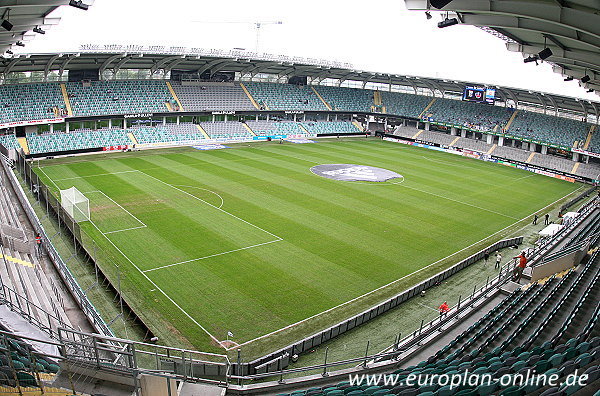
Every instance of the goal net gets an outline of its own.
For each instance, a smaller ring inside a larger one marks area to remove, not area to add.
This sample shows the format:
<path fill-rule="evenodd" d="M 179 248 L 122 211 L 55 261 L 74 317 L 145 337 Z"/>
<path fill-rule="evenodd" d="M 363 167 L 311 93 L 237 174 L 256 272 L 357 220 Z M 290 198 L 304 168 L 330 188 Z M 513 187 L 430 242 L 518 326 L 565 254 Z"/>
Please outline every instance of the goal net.
<path fill-rule="evenodd" d="M 68 189 L 60 191 L 61 195 L 61 204 L 67 212 L 77 223 L 90 220 L 89 199 L 84 196 L 77 188 L 73 187 Z"/>

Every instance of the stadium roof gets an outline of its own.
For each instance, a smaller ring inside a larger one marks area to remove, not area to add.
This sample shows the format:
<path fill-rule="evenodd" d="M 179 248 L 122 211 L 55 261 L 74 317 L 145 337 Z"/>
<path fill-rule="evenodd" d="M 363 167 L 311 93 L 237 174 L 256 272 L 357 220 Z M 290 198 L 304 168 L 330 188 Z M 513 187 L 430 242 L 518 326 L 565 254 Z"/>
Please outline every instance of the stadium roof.
<path fill-rule="evenodd" d="M 4 0 L 0 2 L 0 22 L 7 21 L 7 24 L 3 24 L 0 28 L 0 53 L 4 53 L 19 42 L 24 44 L 32 40 L 37 33 L 33 32 L 33 28 L 38 28 L 45 32 L 53 26 L 59 24 L 60 18 L 56 17 L 48 17 L 54 10 L 61 6 L 70 4 L 70 0 Z M 6 29 L 12 25 L 12 29 Z"/>
<path fill-rule="evenodd" d="M 449 93 L 462 94 L 465 85 L 486 85 L 481 83 L 364 71 L 352 69 L 351 65 L 328 61 L 261 54 L 255 54 L 242 51 L 231 51 L 192 49 L 177 47 L 107 46 L 108 50 L 101 50 L 95 46 L 78 52 L 18 55 L 0 60 L 0 73 L 6 75 L 12 72 L 42 72 L 47 75 L 50 71 L 81 70 L 99 70 L 101 75 L 105 71 L 110 70 L 116 72 L 127 69 L 145 69 L 152 73 L 157 73 L 161 71 L 180 70 L 201 74 L 208 71 L 212 74 L 220 72 L 236 72 L 252 77 L 262 73 L 279 76 L 282 82 L 292 76 L 307 76 L 316 84 L 326 79 L 333 79 L 340 83 L 347 81 L 358 81 L 364 83 L 376 83 L 400 85 L 429 91 L 437 97 Z M 576 98 L 509 87 L 497 86 L 497 98 L 504 102 L 511 100 L 517 103 L 534 104 L 546 108 L 551 112 L 557 109 L 600 117 L 600 103 Z"/>
<path fill-rule="evenodd" d="M 554 71 L 568 77 L 581 80 L 585 76 L 589 76 L 589 81 L 580 84 L 587 89 L 593 89 L 600 95 L 600 0 L 455 0 L 440 9 L 453 12 L 460 23 L 477 26 L 505 40 L 508 50 L 523 53 L 524 57 L 529 57 L 533 63 L 540 58 L 539 53 L 548 47 L 553 54 L 545 60 L 553 64 Z M 411 10 L 438 10 L 431 5 L 431 0 L 405 0 L 406 7 Z"/>

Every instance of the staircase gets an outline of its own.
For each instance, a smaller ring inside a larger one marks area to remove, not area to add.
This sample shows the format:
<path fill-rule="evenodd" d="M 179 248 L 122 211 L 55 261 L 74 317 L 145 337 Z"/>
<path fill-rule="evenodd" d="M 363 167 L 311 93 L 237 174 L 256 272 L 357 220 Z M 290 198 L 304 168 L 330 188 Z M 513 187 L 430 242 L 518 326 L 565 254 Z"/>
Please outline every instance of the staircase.
<path fill-rule="evenodd" d="M 419 118 L 420 119 L 422 119 L 423 115 L 428 111 L 435 102 L 436 100 L 436 98 L 433 98 L 423 111 L 420 113 Z"/>
<path fill-rule="evenodd" d="M 211 138 L 205 130 L 199 125 L 197 124 L 195 125 L 199 131 L 203 134 L 206 139 L 210 139 Z"/>
<path fill-rule="evenodd" d="M 326 108 L 330 111 L 332 111 L 332 106 L 324 100 L 324 99 L 316 89 L 315 87 L 311 85 L 311 88 L 316 95 Z"/>
<path fill-rule="evenodd" d="M 531 152 L 529 156 L 526 161 L 527 164 L 531 163 L 531 162 L 535 156 L 536 152 Z"/>
<path fill-rule="evenodd" d="M 127 134 L 129 138 L 134 145 L 137 145 L 138 143 L 137 139 L 136 138 L 133 133 L 129 132 Z"/>
<path fill-rule="evenodd" d="M 20 137 L 16 139 L 23 150 L 24 153 L 28 155 L 30 153 L 26 137 Z"/>
<path fill-rule="evenodd" d="M 365 132 L 365 128 L 357 121 L 355 120 L 351 122 L 353 123 L 352 124 L 356 126 L 359 131 L 364 132 Z"/>
<path fill-rule="evenodd" d="M 515 119 L 518 113 L 518 110 L 515 110 L 511 116 L 505 127 L 505 131 L 508 131 L 511 125 Z"/>
<path fill-rule="evenodd" d="M 166 84 L 169 91 L 177 103 L 179 107 L 179 111 L 185 111 L 170 82 L 166 80 Z M 170 104 L 166 107 L 169 108 Z M 172 108 L 169 110 L 172 111 Z"/>
<path fill-rule="evenodd" d="M 587 150 L 591 141 L 593 134 L 595 131 L 596 127 L 595 123 L 594 125 L 592 125 L 589 131 L 585 142 L 583 148 L 583 150 Z"/>
<path fill-rule="evenodd" d="M 247 96 L 253 105 L 257 110 L 260 110 L 260 107 L 256 101 L 252 96 L 248 90 L 243 83 L 240 83 L 240 86 Z M 269 110 L 268 109 L 268 108 L 265 109 Z M 266 105 L 264 106 L 266 107 Z"/>
<path fill-rule="evenodd" d="M 257 136 L 255 132 L 251 129 L 249 125 L 247 125 L 244 121 L 242 124 L 246 129 L 252 136 Z"/>
<path fill-rule="evenodd" d="M 66 108 L 69 116 L 73 116 L 72 108 L 70 102 L 67 91 L 66 86 L 64 83 L 61 83 L 60 86 Z"/>

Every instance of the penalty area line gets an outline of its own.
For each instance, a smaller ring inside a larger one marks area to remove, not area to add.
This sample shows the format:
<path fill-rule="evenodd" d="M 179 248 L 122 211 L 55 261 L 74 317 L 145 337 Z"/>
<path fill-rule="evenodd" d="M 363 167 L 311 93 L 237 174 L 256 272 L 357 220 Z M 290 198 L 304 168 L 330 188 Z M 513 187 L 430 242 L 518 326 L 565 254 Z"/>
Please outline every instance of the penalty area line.
<path fill-rule="evenodd" d="M 266 242 L 245 247 L 231 250 L 198 258 L 183 261 L 146 270 L 142 271 L 145 273 L 154 271 L 175 266 L 202 260 L 223 255 L 245 250 L 277 242 L 284 241 L 280 238 L 278 239 Z"/>
<path fill-rule="evenodd" d="M 105 234 L 92 222 L 90 222 L 106 239 L 139 273 L 157 290 L 162 294 L 177 308 L 189 319 L 196 325 L 201 329 L 214 341 L 223 347 L 220 341 L 214 336 L 177 303 L 163 290 L 142 271 L 121 249 Z"/>

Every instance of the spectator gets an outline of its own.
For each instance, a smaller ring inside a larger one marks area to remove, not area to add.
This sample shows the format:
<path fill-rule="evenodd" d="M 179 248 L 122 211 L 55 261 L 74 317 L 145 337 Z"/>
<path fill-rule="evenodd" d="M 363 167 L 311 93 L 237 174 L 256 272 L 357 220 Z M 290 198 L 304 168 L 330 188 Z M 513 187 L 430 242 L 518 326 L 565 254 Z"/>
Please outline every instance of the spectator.
<path fill-rule="evenodd" d="M 535 214 L 534 215 L 533 223 L 531 224 L 536 225 L 537 223 L 538 217 L 537 213 Z"/>
<path fill-rule="evenodd" d="M 444 301 L 444 303 L 440 305 L 439 310 L 440 315 L 440 319 L 445 316 L 446 316 L 449 310 L 450 310 L 448 305 L 446 301 Z"/>
<path fill-rule="evenodd" d="M 549 225 L 549 214 L 546 214 L 545 217 L 545 225 Z"/>
<path fill-rule="evenodd" d="M 490 255 L 488 250 L 487 249 L 484 253 L 484 262 L 486 265 L 489 259 Z"/>
<path fill-rule="evenodd" d="M 496 260 L 495 269 L 499 269 L 501 264 L 502 257 L 501 253 L 497 251 L 496 254 Z"/>
<path fill-rule="evenodd" d="M 513 281 L 518 283 L 521 279 L 524 270 L 528 261 L 524 251 L 518 256 L 513 257 L 515 258 L 519 258 L 519 262 L 513 271 Z"/>
<path fill-rule="evenodd" d="M 35 237 L 36 243 L 36 249 L 38 256 L 41 255 L 42 251 L 42 239 L 40 234 L 38 232 Z"/>

